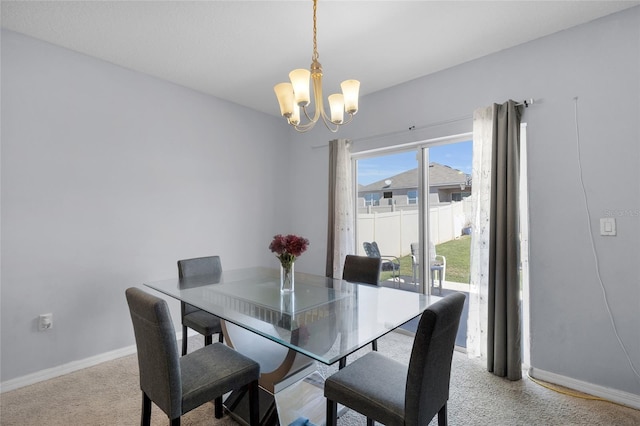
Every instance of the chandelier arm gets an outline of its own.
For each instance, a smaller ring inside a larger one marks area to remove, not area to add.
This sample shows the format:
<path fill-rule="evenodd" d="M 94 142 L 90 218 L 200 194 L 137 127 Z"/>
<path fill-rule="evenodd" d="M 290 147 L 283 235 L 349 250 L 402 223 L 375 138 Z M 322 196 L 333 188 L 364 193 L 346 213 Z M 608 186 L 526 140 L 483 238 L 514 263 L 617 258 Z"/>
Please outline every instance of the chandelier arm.
<path fill-rule="evenodd" d="M 353 116 L 352 114 L 347 122 L 340 124 L 335 124 L 335 127 L 332 128 L 331 125 L 332 123 L 323 115 L 321 120 L 327 129 L 331 131 L 332 133 L 336 133 L 339 129 L 341 125 L 346 124 L 352 120 Z M 314 127 L 317 122 L 309 121 L 308 123 L 301 125 L 300 124 L 296 125 L 291 124 L 294 129 L 300 133 L 304 133 L 310 130 Z"/>
<path fill-rule="evenodd" d="M 315 105 L 315 109 L 314 116 L 312 120 L 314 123 L 317 122 L 320 116 L 325 116 L 324 107 L 323 93 L 322 86 L 322 75 L 321 71 L 319 72 L 312 73 L 311 77 L 313 86 L 313 92 Z"/>
<path fill-rule="evenodd" d="M 349 116 L 347 120 L 339 124 L 333 123 L 325 112 L 322 91 L 322 74 L 318 74 L 313 77 L 314 99 L 316 105 L 314 117 L 310 117 L 306 107 L 302 107 L 304 114 L 309 121 L 308 123 L 301 125 L 300 124 L 293 126 L 297 131 L 303 133 L 313 128 L 319 119 L 322 118 L 323 123 L 327 129 L 334 133 L 338 131 L 341 125 L 347 124 L 351 122 L 354 116 L 352 113 L 347 113 Z"/>
<path fill-rule="evenodd" d="M 323 97 L 322 90 L 322 76 L 321 72 L 312 74 L 311 78 L 313 87 L 313 98 L 315 105 L 315 110 L 312 118 L 306 106 L 301 107 L 305 117 L 309 120 L 309 123 L 301 125 L 299 124 L 294 127 L 299 128 L 313 127 L 320 117 L 326 120 L 326 115 L 324 111 Z"/>
<path fill-rule="evenodd" d="M 307 127 L 305 126 L 293 125 L 293 127 L 297 132 L 301 133 L 305 133 L 313 128 L 313 126 Z M 311 124 L 310 122 L 309 124 Z M 313 124 L 315 124 L 314 122 Z"/>
<path fill-rule="evenodd" d="M 353 113 L 347 112 L 347 113 L 349 116 L 347 120 L 343 121 L 344 122 L 340 124 L 342 125 L 345 125 L 350 123 L 353 119 L 355 114 Z"/>
<path fill-rule="evenodd" d="M 351 113 L 348 121 L 340 124 L 335 124 L 335 127 L 330 126 L 335 123 L 333 123 L 327 118 L 325 114 L 321 114 L 322 121 L 326 128 L 332 132 L 332 133 L 336 133 L 339 129 L 341 125 L 346 124 L 352 120 L 353 116 Z M 318 121 L 309 121 L 308 123 L 295 125 L 291 124 L 294 129 L 300 133 L 304 133 L 312 129 Z"/>
<path fill-rule="evenodd" d="M 295 129 L 301 132 L 304 132 L 311 129 L 315 126 L 316 122 L 310 121 L 308 123 L 302 124 L 292 125 Z"/>
<path fill-rule="evenodd" d="M 318 70 L 312 74 L 314 98 L 316 106 L 314 117 L 312 121 L 315 123 L 321 117 L 324 124 L 327 129 L 334 133 L 338 131 L 340 124 L 336 124 L 332 122 L 330 118 L 325 111 L 324 106 L 324 102 L 322 86 L 322 73 L 320 64 L 316 62 Z M 331 124 L 335 124 L 336 128 L 332 128 Z"/>
<path fill-rule="evenodd" d="M 328 124 L 332 122 L 328 121 L 325 117 L 327 117 L 323 115 L 323 119 L 322 121 L 326 128 L 332 132 L 332 133 L 336 133 L 339 129 L 340 125 L 339 124 L 335 124 L 335 128 L 332 128 L 330 124 Z"/>
<path fill-rule="evenodd" d="M 304 116 L 307 118 L 310 123 L 314 123 L 317 122 L 318 117 L 314 116 L 315 117 L 311 117 L 308 112 L 306 107 L 302 107 L 302 111 L 304 112 Z M 316 109 L 317 111 L 317 108 Z"/>
<path fill-rule="evenodd" d="M 338 124 L 334 123 L 331 121 L 329 116 L 328 116 L 323 110 L 321 115 L 323 121 L 327 127 L 329 127 L 329 123 L 337 125 L 339 127 L 341 124 L 342 123 Z"/>

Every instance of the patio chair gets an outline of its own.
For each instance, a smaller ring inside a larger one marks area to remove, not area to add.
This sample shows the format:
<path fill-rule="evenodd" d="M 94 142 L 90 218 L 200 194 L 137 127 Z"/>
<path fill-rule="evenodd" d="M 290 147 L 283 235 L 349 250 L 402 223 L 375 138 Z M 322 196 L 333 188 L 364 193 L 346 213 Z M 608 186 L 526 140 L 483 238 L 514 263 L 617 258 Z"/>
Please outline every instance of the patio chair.
<path fill-rule="evenodd" d="M 394 281 L 399 282 L 400 274 L 400 261 L 398 257 L 390 255 L 381 255 L 377 242 L 373 241 L 374 242 L 364 242 L 363 245 L 365 252 L 368 257 L 379 258 L 382 260 L 381 271 L 388 271 L 392 272 L 392 277 Z"/>
<path fill-rule="evenodd" d="M 442 293 L 442 283 L 445 279 L 446 269 L 446 257 L 442 255 L 437 255 L 435 245 L 430 241 L 430 275 L 431 287 L 435 288 L 435 280 L 436 274 L 439 282 L 438 288 L 440 296 Z M 419 253 L 419 243 L 411 243 L 411 252 L 413 275 L 413 280 L 414 284 L 417 284 L 417 280 L 420 256 Z"/>

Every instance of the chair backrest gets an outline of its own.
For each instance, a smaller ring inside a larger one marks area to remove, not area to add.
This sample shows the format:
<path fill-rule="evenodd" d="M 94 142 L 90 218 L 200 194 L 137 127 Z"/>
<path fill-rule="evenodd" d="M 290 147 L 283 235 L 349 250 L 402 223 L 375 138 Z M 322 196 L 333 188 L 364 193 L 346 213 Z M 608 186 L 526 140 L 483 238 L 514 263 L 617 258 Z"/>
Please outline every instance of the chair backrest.
<path fill-rule="evenodd" d="M 380 280 L 381 259 L 379 258 L 365 256 L 347 255 L 345 259 L 342 278 L 346 281 L 378 285 Z"/>
<path fill-rule="evenodd" d="M 416 257 L 415 258 L 415 262 L 418 263 L 420 258 L 419 243 L 415 242 L 410 244 L 411 248 L 411 254 Z M 434 243 L 430 242 L 429 247 L 429 251 L 430 261 L 431 265 L 436 259 L 436 247 Z"/>
<path fill-rule="evenodd" d="M 179 278 L 186 278 L 207 275 L 221 275 L 222 271 L 221 261 L 219 256 L 206 256 L 208 257 L 203 257 L 179 260 L 177 262 Z M 199 310 L 199 309 L 191 305 L 182 302 L 181 305 L 182 316 L 195 311 Z"/>
<path fill-rule="evenodd" d="M 422 315 L 416 333 L 408 369 L 405 399 L 405 425 L 423 425 L 428 423 L 448 400 L 452 358 L 461 314 L 466 296 L 462 293 L 454 293 L 428 307 Z"/>
<path fill-rule="evenodd" d="M 419 243 L 415 242 L 410 244 L 410 248 L 412 256 L 412 263 L 415 265 L 419 264 L 420 259 L 419 250 Z"/>
<path fill-rule="evenodd" d="M 203 275 L 218 274 L 222 272 L 221 261 L 219 256 L 206 256 L 208 257 L 203 257 L 179 260 L 177 261 L 178 267 L 179 278 L 185 278 Z"/>
<path fill-rule="evenodd" d="M 365 242 L 363 243 L 363 247 L 367 256 L 376 258 L 374 257 L 380 258 L 381 256 L 377 243 L 375 241 L 370 243 L 369 242 Z"/>
<path fill-rule="evenodd" d="M 175 331 L 167 304 L 164 300 L 149 294 L 137 288 L 131 287 L 125 292 L 132 320 L 136 342 L 141 390 L 172 419 L 181 416 L 182 387 L 178 348 L 175 335 Z"/>

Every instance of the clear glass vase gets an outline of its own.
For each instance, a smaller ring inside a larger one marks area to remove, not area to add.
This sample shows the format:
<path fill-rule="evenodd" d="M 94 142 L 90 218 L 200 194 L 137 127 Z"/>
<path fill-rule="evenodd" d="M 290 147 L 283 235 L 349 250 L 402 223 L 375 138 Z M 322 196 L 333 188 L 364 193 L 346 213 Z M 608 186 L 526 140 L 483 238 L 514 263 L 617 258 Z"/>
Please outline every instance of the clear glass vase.
<path fill-rule="evenodd" d="M 295 284 L 294 263 L 292 262 L 287 268 L 281 264 L 280 267 L 280 290 L 282 293 L 293 292 Z"/>

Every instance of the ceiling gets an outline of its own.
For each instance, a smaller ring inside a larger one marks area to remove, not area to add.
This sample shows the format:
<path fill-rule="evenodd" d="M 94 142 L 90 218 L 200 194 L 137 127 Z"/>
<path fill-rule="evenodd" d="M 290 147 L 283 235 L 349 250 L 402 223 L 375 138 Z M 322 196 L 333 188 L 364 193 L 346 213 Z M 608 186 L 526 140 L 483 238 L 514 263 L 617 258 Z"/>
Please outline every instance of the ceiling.
<path fill-rule="evenodd" d="M 273 115 L 280 114 L 272 86 L 288 79 L 289 70 L 309 67 L 312 53 L 312 0 L 266 1 L 2 1 L 2 27 L 46 41 Z M 339 81 L 351 78 L 361 80 L 361 96 L 432 73 L 640 4 L 635 1 L 353 1 L 320 0 L 318 5 L 317 30 L 319 59 L 323 67 L 325 96 L 339 90 Z"/>

